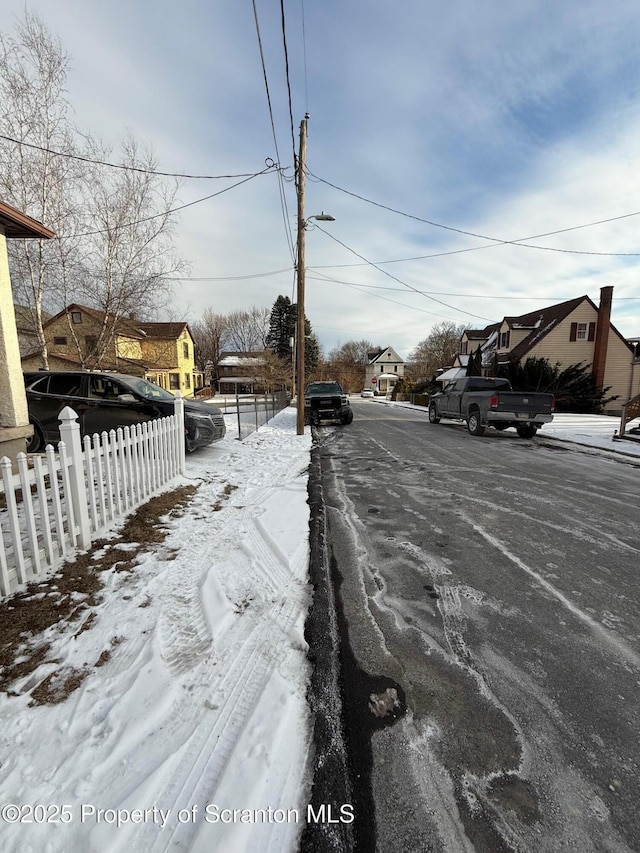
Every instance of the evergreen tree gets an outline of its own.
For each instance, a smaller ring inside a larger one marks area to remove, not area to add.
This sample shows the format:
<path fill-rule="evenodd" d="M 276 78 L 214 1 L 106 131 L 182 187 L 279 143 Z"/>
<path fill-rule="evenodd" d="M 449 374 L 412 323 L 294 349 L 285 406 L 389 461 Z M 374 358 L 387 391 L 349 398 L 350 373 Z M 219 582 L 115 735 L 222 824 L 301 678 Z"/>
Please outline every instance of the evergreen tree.
<path fill-rule="evenodd" d="M 479 345 L 474 353 L 469 356 L 466 372 L 467 376 L 482 376 L 482 357 L 480 345 Z"/>
<path fill-rule="evenodd" d="M 590 366 L 583 363 L 577 363 L 561 369 L 559 362 L 553 365 L 546 359 L 529 357 L 522 365 L 517 359 L 500 366 L 497 375 L 509 379 L 514 390 L 523 391 L 553 393 L 556 399 L 556 410 L 561 412 L 584 413 L 600 413 L 605 404 L 617 398 L 606 396 L 609 388 L 598 389 Z"/>
<path fill-rule="evenodd" d="M 279 295 L 276 300 L 271 311 L 269 330 L 266 339 L 266 346 L 277 355 L 283 358 L 292 358 L 292 350 L 290 341 L 295 335 L 295 307 L 287 296 Z"/>

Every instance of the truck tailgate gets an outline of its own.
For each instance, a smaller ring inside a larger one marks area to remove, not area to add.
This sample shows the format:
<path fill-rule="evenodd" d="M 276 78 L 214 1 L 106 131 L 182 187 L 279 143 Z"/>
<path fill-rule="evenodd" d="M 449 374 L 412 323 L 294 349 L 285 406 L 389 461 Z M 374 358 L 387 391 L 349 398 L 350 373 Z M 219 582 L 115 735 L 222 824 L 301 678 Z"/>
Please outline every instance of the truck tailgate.
<path fill-rule="evenodd" d="M 532 417 L 538 414 L 543 415 L 547 415 L 552 414 L 552 407 L 553 395 L 547 393 L 533 392 L 532 393 L 508 392 L 502 391 L 495 394 L 498 398 L 497 406 L 492 404 L 490 407 L 490 411 L 498 412 L 513 413 L 524 418 L 528 416 Z"/>

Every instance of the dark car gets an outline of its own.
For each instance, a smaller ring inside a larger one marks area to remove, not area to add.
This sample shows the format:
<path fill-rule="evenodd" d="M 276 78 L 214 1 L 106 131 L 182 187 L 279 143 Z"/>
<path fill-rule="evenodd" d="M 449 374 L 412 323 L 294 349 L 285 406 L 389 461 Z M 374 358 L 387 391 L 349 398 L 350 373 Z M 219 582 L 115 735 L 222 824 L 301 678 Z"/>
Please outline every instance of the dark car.
<path fill-rule="evenodd" d="M 337 381 L 320 381 L 310 383 L 305 387 L 304 401 L 305 423 L 318 425 L 324 420 L 338 421 L 342 424 L 350 424 L 353 419 L 353 412 L 350 406 L 348 395 Z"/>
<path fill-rule="evenodd" d="M 167 416 L 174 414 L 175 395 L 146 380 L 130 375 L 83 371 L 39 371 L 24 373 L 30 421 L 35 429 L 27 447 L 27 452 L 39 452 L 49 443 L 56 444 L 60 439 L 58 416 L 64 407 L 69 406 L 77 413 L 82 437 Z M 184 399 L 186 450 L 191 451 L 223 438 L 226 432 L 224 417 L 220 409 L 197 401 Z"/>

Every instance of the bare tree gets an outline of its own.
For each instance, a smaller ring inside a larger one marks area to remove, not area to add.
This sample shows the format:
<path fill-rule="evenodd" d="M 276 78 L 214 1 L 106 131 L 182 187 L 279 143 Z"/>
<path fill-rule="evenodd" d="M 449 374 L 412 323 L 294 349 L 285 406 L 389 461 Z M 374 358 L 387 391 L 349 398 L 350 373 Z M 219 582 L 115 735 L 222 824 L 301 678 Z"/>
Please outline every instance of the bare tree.
<path fill-rule="evenodd" d="M 467 326 L 463 324 L 456 324 L 451 321 L 444 321 L 432 328 L 428 336 L 420 342 L 409 357 L 410 373 L 413 379 L 430 379 L 438 369 L 450 366 L 459 350 L 460 339 Z"/>
<path fill-rule="evenodd" d="M 0 193 L 4 200 L 61 235 L 74 232 L 74 210 L 80 171 L 76 160 L 56 155 L 52 151 L 75 152 L 74 131 L 69 119 L 70 106 L 64 94 L 69 58 L 59 40 L 52 35 L 37 14 L 25 10 L 23 19 L 17 23 L 15 38 L 0 33 L 0 103 L 3 133 L 12 140 L 0 140 Z M 60 284 L 61 261 L 70 265 L 77 254 L 77 245 L 59 235 L 56 240 L 12 240 L 9 249 L 15 299 L 29 309 L 44 367 L 48 365 L 47 347 L 43 331 L 43 306 L 54 307 L 56 286 Z"/>
<path fill-rule="evenodd" d="M 270 308 L 259 308 L 255 306 L 247 310 L 231 312 L 227 317 L 227 326 L 223 348 L 239 352 L 252 352 L 265 350 L 270 326 Z"/>
<path fill-rule="evenodd" d="M 178 188 L 177 183 L 170 183 L 155 173 L 157 165 L 151 149 L 140 145 L 130 133 L 123 140 L 120 161 L 128 168 L 116 170 L 93 164 L 84 173 L 86 219 L 84 228 L 78 236 L 82 247 L 82 266 L 65 278 L 65 305 L 75 301 L 103 312 L 103 321 L 90 356 L 97 365 L 110 349 L 123 321 L 153 319 L 168 303 L 171 292 L 170 276 L 184 272 L 185 264 L 172 250 L 175 216 L 172 212 Z M 90 141 L 92 155 L 96 160 L 110 157 L 110 151 Z M 78 346 L 78 354 L 82 359 L 82 348 Z"/>
<path fill-rule="evenodd" d="M 382 347 L 377 347 L 367 340 L 363 339 L 359 341 L 349 341 L 339 346 L 330 352 L 329 359 L 334 362 L 339 362 L 343 364 L 362 365 L 366 365 L 368 361 L 368 354 L 373 351 L 379 351 Z"/>
<path fill-rule="evenodd" d="M 190 324 L 194 341 L 196 365 L 203 371 L 210 371 L 210 379 L 217 384 L 219 380 L 218 366 L 222 349 L 227 326 L 227 318 L 223 315 L 216 313 L 208 307 L 204 312 L 201 320 Z"/>

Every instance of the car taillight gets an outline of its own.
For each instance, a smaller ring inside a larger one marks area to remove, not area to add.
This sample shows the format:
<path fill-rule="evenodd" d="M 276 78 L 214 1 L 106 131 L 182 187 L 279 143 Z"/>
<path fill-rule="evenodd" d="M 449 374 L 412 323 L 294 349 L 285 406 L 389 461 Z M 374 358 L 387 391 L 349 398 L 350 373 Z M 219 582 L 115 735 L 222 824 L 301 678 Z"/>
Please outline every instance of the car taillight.
<path fill-rule="evenodd" d="M 551 413 L 554 413 L 555 411 L 555 397 L 552 396 L 551 404 L 550 405 L 550 409 Z"/>
<path fill-rule="evenodd" d="M 497 394 L 495 394 L 491 396 L 489 403 L 489 407 L 492 409 L 498 409 L 499 397 Z"/>

